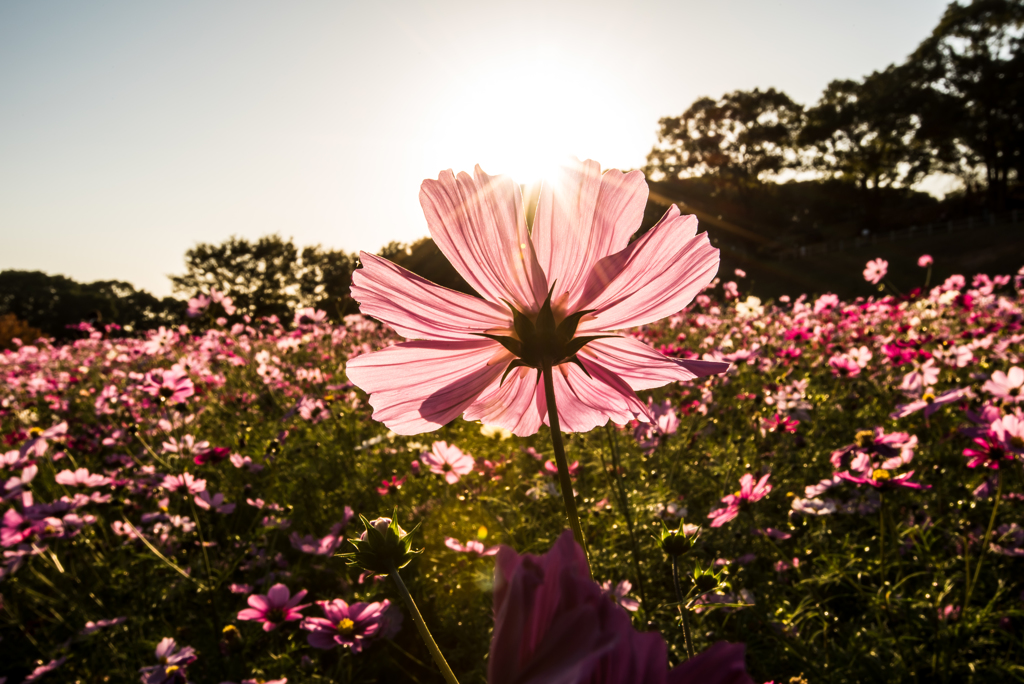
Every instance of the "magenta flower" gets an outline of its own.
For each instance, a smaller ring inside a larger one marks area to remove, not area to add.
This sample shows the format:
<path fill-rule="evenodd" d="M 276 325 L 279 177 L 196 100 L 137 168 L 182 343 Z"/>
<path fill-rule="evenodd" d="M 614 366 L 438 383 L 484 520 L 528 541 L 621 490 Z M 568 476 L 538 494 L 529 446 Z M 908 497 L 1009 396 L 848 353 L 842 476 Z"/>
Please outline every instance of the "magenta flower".
<path fill-rule="evenodd" d="M 29 432 L 31 437 L 21 448 L 19 452 L 22 457 L 33 455 L 37 457 L 42 457 L 45 453 L 49 445 L 50 440 L 62 438 L 67 435 L 68 425 L 64 420 L 63 422 L 56 424 L 45 430 L 41 430 L 37 428 L 32 428 Z"/>
<path fill-rule="evenodd" d="M 886 276 L 888 268 L 888 262 L 882 258 L 877 258 L 867 263 L 863 273 L 864 279 L 869 282 L 876 285 Z"/>
<path fill-rule="evenodd" d="M 963 450 L 963 455 L 970 459 L 966 465 L 971 468 L 982 466 L 997 470 L 1003 465 L 1008 465 L 1006 461 L 1014 462 L 1015 458 L 1013 453 L 1007 449 L 1006 445 L 996 434 L 990 433 L 984 436 L 973 438 L 974 446 Z"/>
<path fill-rule="evenodd" d="M 878 489 L 886 489 L 896 487 L 903 487 L 915 489 L 930 488 L 930 485 L 924 485 L 909 481 L 915 471 L 911 470 L 898 475 L 893 474 L 894 470 L 903 465 L 902 459 L 898 458 L 888 459 L 883 462 L 873 461 L 867 453 L 861 453 L 856 456 L 851 463 L 850 470 L 838 473 L 838 477 L 856 484 L 866 484 Z"/>
<path fill-rule="evenodd" d="M 543 384 L 539 382 L 541 358 L 551 358 L 559 421 L 564 431 L 585 431 L 611 420 L 619 424 L 649 419 L 647 409 L 634 392 L 725 371 L 727 363 L 673 359 L 617 331 L 658 320 L 681 310 L 716 274 L 720 257 L 705 234 L 697 235 L 695 217 L 682 217 L 674 205 L 654 228 L 632 243 L 628 240 L 640 225 L 648 193 L 642 173 L 601 172 L 596 161 L 575 162 L 542 188 L 532 231 L 527 228 L 519 186 L 506 176 L 488 176 L 478 166 L 473 176 L 446 171 L 422 184 L 420 198 L 434 242 L 481 298 L 446 290 L 372 254 L 361 253 L 363 267 L 354 273 L 352 292 L 363 314 L 384 321 L 409 341 L 348 360 L 348 379 L 369 393 L 374 417 L 399 434 L 415 434 L 437 429 L 460 415 L 523 436 L 533 434 L 548 420 Z M 558 333 L 541 341 L 534 326 L 558 326 Z"/>
<path fill-rule="evenodd" d="M 995 371 L 989 380 L 983 385 L 982 389 L 997 398 L 1009 403 L 1019 403 L 1024 401 L 1024 369 L 1014 366 L 1006 374 L 1002 371 Z"/>
<path fill-rule="evenodd" d="M 158 661 L 158 665 L 140 668 L 142 684 L 165 684 L 187 681 L 186 667 L 197 659 L 195 650 L 189 646 L 178 648 L 175 639 L 166 636 L 158 644 L 155 650 L 155 656 Z"/>
<path fill-rule="evenodd" d="M 473 457 L 460 450 L 456 445 L 449 445 L 444 441 L 437 441 L 432 444 L 432 450 L 421 455 L 422 462 L 429 467 L 430 471 L 436 474 L 443 475 L 448 484 L 455 484 L 463 475 L 467 475 L 473 471 L 475 464 Z"/>
<path fill-rule="evenodd" d="M 237 620 L 250 620 L 263 623 L 263 630 L 269 632 L 288 621 L 300 620 L 305 617 L 299 612 L 310 604 L 298 605 L 308 591 L 302 590 L 291 596 L 288 588 L 283 584 L 278 583 L 272 586 L 266 595 L 251 594 L 247 599 L 250 608 L 241 610 L 237 616 Z"/>
<path fill-rule="evenodd" d="M 615 604 L 590 577 L 583 552 L 566 530 L 549 552 L 541 556 L 521 555 L 503 545 L 496 558 L 494 597 L 495 624 L 488 664 L 488 684 L 560 682 L 574 684 L 753 684 L 745 671 L 742 645 L 719 642 L 703 653 L 668 671 L 666 643 L 658 632 L 639 633 L 633 629 L 628 613 Z"/>
<path fill-rule="evenodd" d="M 922 268 L 930 266 L 933 264 L 933 258 L 929 254 L 925 254 L 920 256 L 917 262 L 917 265 Z"/>
<path fill-rule="evenodd" d="M 303 620 L 301 628 L 310 632 L 307 638 L 308 643 L 313 647 L 326 650 L 340 645 L 349 647 L 351 651 L 357 653 L 361 652 L 367 641 L 377 635 L 381 628 L 382 617 L 391 605 L 387 599 L 382 602 L 349 604 L 341 599 L 330 601 L 318 601 L 317 605 L 323 610 L 325 617 L 308 617 Z"/>
<path fill-rule="evenodd" d="M 385 479 L 381 481 L 381 485 L 376 488 L 377 492 L 382 496 L 385 496 L 389 494 L 397 493 L 405 483 L 406 479 L 405 477 L 399 478 L 397 476 L 393 475 L 390 482 Z"/>
<path fill-rule="evenodd" d="M 215 447 L 201 451 L 194 456 L 193 460 L 196 465 L 203 465 L 213 463 L 217 463 L 227 458 L 231 455 L 231 449 L 224 447 Z"/>
<path fill-rule="evenodd" d="M 746 473 L 740 479 L 741 489 L 734 494 L 726 495 L 721 501 L 727 505 L 708 514 L 708 518 L 712 518 L 711 527 L 719 527 L 737 517 L 741 506 L 757 501 L 765 497 L 772 490 L 773 486 L 767 482 L 771 473 L 767 473 L 755 484 L 753 475 Z"/>
<path fill-rule="evenodd" d="M 861 373 L 861 367 L 857 361 L 845 354 L 836 354 L 831 357 L 828 362 L 833 374 L 839 377 L 855 377 Z"/>

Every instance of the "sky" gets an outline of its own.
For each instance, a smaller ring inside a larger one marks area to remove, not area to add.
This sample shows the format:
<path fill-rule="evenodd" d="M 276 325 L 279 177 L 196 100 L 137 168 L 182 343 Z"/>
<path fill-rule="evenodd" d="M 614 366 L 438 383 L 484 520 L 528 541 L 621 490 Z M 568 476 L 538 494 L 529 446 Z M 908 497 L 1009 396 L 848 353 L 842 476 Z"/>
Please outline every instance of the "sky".
<path fill-rule="evenodd" d="M 371 252 L 392 241 L 408 242 L 428 234 L 418 199 L 419 184 L 446 169 L 507 173 L 520 182 L 535 181 L 567 155 L 596 159 L 604 167 L 639 168 L 655 142 L 659 117 L 681 114 L 697 97 L 744 89 L 775 87 L 810 105 L 833 78 L 858 78 L 905 58 L 935 26 L 947 3 L 934 0 L 690 0 L 463 2 L 454 0 L 349 2 L 263 2 L 259 0 L 155 3 L 10 0 L 0 4 L 0 269 L 39 270 L 84 281 L 121 279 L 159 295 L 171 294 L 168 275 L 184 272 L 184 252 L 195 243 L 279 233 L 299 244 Z"/>

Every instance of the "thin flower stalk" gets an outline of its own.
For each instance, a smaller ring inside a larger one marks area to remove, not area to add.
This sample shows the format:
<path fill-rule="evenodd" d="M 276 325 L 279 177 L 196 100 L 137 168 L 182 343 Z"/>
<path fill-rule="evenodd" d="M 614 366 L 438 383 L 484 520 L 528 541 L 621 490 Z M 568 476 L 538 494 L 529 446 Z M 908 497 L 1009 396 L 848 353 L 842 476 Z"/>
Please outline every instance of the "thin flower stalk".
<path fill-rule="evenodd" d="M 414 600 L 399 573 L 392 563 L 389 575 L 393 578 L 400 593 L 407 607 L 420 635 L 445 679 L 448 684 L 459 684 L 457 679 L 440 650 Z"/>
<path fill-rule="evenodd" d="M 1000 469 L 997 476 L 997 487 L 991 515 L 981 546 L 975 566 L 973 580 L 968 573 L 967 577 L 970 581 L 966 593 L 963 609 L 966 610 L 973 592 L 978 582 L 985 552 L 988 548 L 991 535 L 994 525 L 1000 501 L 1002 497 L 1003 481 L 1002 472 Z"/>
<path fill-rule="evenodd" d="M 672 555 L 672 575 L 674 587 L 678 603 L 678 608 L 683 626 L 684 638 L 688 659 L 693 658 L 695 654 L 692 641 L 691 630 L 689 622 L 689 610 L 684 604 L 684 597 L 682 596 L 679 579 L 678 562 L 678 556 Z"/>

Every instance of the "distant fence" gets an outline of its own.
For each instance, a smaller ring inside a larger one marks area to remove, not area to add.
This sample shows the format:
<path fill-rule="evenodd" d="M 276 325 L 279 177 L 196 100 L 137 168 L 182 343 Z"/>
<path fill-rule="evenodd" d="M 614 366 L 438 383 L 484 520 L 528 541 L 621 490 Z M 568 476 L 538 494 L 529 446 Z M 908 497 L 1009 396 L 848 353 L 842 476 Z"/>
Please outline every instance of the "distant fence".
<path fill-rule="evenodd" d="M 922 226 L 913 225 L 902 229 L 881 232 L 853 238 L 823 243 L 819 243 L 788 248 L 779 253 L 780 260 L 797 260 L 815 255 L 838 252 L 865 246 L 911 239 L 920 239 L 973 231 L 984 228 L 1016 228 L 1021 226 L 1017 209 L 1003 214 L 989 214 L 984 216 L 926 224 Z"/>

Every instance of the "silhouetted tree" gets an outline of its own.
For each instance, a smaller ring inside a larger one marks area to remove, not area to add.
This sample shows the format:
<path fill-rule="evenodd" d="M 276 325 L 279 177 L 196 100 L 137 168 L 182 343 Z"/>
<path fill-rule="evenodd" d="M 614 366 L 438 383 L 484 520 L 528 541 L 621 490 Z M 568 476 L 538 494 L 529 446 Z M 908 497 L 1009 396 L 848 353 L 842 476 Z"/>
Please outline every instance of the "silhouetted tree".
<path fill-rule="evenodd" d="M 184 302 L 168 297 L 161 299 L 121 281 L 100 281 L 84 284 L 60 275 L 50 275 L 37 271 L 8 270 L 0 272 L 0 314 L 12 314 L 18 319 L 50 336 L 60 339 L 67 339 L 73 336 L 66 326 L 88 321 L 97 326 L 114 323 L 131 332 L 171 324 L 182 320 L 185 308 Z"/>
<path fill-rule="evenodd" d="M 357 310 L 349 295 L 352 271 L 357 261 L 353 255 L 316 246 L 298 248 L 290 237 L 287 241 L 278 235 L 268 235 L 253 241 L 244 238 L 232 237 L 220 244 L 200 243 L 186 252 L 186 274 L 171 277 L 174 290 L 191 298 L 215 289 L 231 297 L 239 315 L 248 315 L 254 318 L 275 315 L 283 319 L 290 318 L 297 308 L 311 306 L 324 309 L 334 321 Z"/>
<path fill-rule="evenodd" d="M 752 184 L 764 181 L 796 163 L 795 138 L 801 127 L 803 108 L 783 93 L 770 87 L 768 90 L 734 91 L 717 100 L 707 97 L 698 100 L 679 116 L 662 118 L 659 122 L 658 143 L 648 156 L 648 172 L 672 178 L 693 177 L 707 175 L 715 177 L 722 186 L 735 188 L 741 192 Z"/>
<path fill-rule="evenodd" d="M 941 150 L 946 170 L 958 174 L 969 186 L 981 180 L 987 188 L 990 208 L 1004 208 L 1009 184 L 1020 179 L 1024 139 L 1024 3 L 1020 0 L 977 0 L 967 5 L 950 4 L 938 26 L 910 57 L 907 63 L 919 85 L 942 100 L 942 105 L 922 110 L 922 119 L 928 135 Z"/>
<path fill-rule="evenodd" d="M 849 181 L 865 192 L 866 198 L 877 194 L 877 189 L 889 187 L 908 187 L 919 181 L 931 170 L 935 151 L 919 134 L 921 126 L 921 112 L 933 98 L 928 92 L 913 87 L 905 69 L 891 66 L 884 71 L 871 74 L 862 81 L 836 80 L 828 85 L 818 104 L 808 110 L 804 127 L 797 140 L 809 156 L 804 162 L 806 169 L 818 172 L 825 177 Z M 877 204 L 869 199 L 868 205 Z"/>

